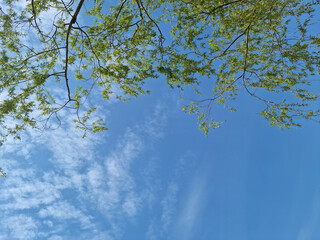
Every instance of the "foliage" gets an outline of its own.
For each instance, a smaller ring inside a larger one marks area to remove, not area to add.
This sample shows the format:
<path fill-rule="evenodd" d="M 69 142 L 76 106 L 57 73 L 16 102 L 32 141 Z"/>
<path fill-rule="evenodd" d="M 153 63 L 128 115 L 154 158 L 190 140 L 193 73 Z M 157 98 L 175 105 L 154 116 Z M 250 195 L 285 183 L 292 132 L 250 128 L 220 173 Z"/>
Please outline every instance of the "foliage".
<path fill-rule="evenodd" d="M 182 92 L 190 87 L 198 94 L 198 98 L 182 109 L 187 112 L 198 115 L 199 127 L 207 133 L 210 128 L 217 128 L 222 124 L 212 118 L 213 103 L 221 104 L 234 112 L 236 110 L 228 104 L 241 92 L 245 92 L 265 105 L 260 114 L 273 125 L 283 128 L 300 127 L 299 119 L 311 119 L 318 120 L 320 112 L 316 107 L 318 96 L 311 92 L 313 75 L 318 77 L 320 64 L 319 46 L 320 38 L 315 32 L 313 24 L 318 20 L 315 16 L 318 0 L 299 1 L 295 0 L 218 0 L 214 1 L 208 0 L 123 0 L 118 3 L 106 2 L 102 0 L 86 1 L 82 0 L 65 2 L 61 0 L 22 1 L 12 0 L 4 0 L 1 5 L 0 28 L 0 88 L 1 94 L 0 114 L 1 136 L 3 141 L 10 135 L 19 138 L 19 132 L 27 128 L 45 128 L 49 120 L 54 116 L 58 117 L 61 110 L 65 108 L 73 108 L 75 115 L 75 122 L 80 129 L 98 132 L 107 129 L 102 119 L 90 123 L 90 115 L 97 106 L 92 106 L 85 115 L 80 113 L 93 88 L 99 88 L 104 99 L 108 100 L 114 94 L 123 101 L 150 92 L 144 86 L 146 79 L 164 77 L 171 88 L 178 88 Z M 197 89 L 205 78 L 210 80 L 213 94 L 203 97 Z M 53 88 L 63 88 L 65 93 L 63 103 L 53 92 Z M 120 93 L 114 89 L 121 89 Z"/>
<path fill-rule="evenodd" d="M 0 177 L 5 177 L 6 175 L 5 171 L 4 173 L 1 167 L 0 169 Z"/>

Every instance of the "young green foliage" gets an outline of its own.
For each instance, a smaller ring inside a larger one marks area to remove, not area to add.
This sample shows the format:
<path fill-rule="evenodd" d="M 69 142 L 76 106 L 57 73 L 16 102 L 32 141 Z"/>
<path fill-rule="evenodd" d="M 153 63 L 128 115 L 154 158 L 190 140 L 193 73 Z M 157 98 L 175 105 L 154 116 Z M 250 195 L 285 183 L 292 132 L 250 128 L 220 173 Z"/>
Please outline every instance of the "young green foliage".
<path fill-rule="evenodd" d="M 60 111 L 65 108 L 74 109 L 76 127 L 86 131 L 99 132 L 107 129 L 103 120 L 89 121 L 90 116 L 97 106 L 90 106 L 86 113 L 81 112 L 94 87 L 100 89 L 104 99 L 109 100 L 111 95 L 116 94 L 117 98 L 124 101 L 150 92 L 143 87 L 146 80 L 160 77 L 165 78 L 168 86 L 183 90 L 190 88 L 199 96 L 182 110 L 198 115 L 199 127 L 207 134 L 210 128 L 218 128 L 224 122 L 213 119 L 213 110 L 219 103 L 231 111 L 237 110 L 229 105 L 231 100 L 235 100 L 239 93 L 246 93 L 265 105 L 260 114 L 273 125 L 282 128 L 300 127 L 299 118 L 319 120 L 318 95 L 311 93 L 313 76 L 319 76 L 320 57 L 319 53 L 320 37 L 311 27 L 318 20 L 315 11 L 319 2 L 315 0 L 298 1 L 294 0 L 267 0 L 263 1 L 253 0 L 200 0 L 196 1 L 166 0 L 123 0 L 118 2 L 98 0 L 86 1 L 32 0 L 17 4 L 18 0 L 5 0 L 1 2 L 0 27 L 0 91 L 1 95 L 0 108 L 0 137 L 3 142 L 9 135 L 19 138 L 19 132 L 27 128 L 44 128 L 52 116 L 58 116 Z M 209 79 L 212 88 L 211 95 L 199 91 L 203 79 Z M 65 93 L 62 100 L 54 94 L 56 89 L 62 89 Z M 54 17 L 48 20 L 48 12 Z M 122 90 L 116 93 L 114 88 Z"/>
<path fill-rule="evenodd" d="M 5 177 L 6 175 L 5 171 L 4 173 L 1 167 L 0 169 L 0 177 Z"/>

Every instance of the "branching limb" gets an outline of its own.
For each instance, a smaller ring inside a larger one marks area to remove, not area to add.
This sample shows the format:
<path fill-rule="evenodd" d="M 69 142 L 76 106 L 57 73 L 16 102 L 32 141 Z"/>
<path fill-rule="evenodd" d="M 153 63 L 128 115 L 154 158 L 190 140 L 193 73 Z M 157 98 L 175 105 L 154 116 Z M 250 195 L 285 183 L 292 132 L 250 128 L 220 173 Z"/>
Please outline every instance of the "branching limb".
<path fill-rule="evenodd" d="M 77 17 L 83 5 L 84 1 L 85 0 L 80 0 L 80 1 L 74 14 L 69 24 L 66 35 L 66 48 L 65 65 L 65 80 L 68 93 L 68 100 L 70 101 L 72 100 L 71 96 L 70 89 L 68 81 L 68 66 L 69 48 L 69 38 L 72 27 L 73 24 L 76 23 Z"/>

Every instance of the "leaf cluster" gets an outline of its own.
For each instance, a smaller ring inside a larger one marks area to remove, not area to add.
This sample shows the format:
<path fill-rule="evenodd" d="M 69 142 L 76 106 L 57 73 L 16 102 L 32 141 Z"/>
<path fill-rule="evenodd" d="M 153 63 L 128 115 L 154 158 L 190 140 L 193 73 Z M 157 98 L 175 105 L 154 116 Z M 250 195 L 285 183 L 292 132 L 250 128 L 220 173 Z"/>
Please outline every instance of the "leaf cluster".
<path fill-rule="evenodd" d="M 93 89 L 99 89 L 104 99 L 108 101 L 113 94 L 123 102 L 150 92 L 144 86 L 146 79 L 163 77 L 171 88 L 180 89 L 182 96 L 185 90 L 192 89 L 197 97 L 182 109 L 198 116 L 199 128 L 208 133 L 209 129 L 219 127 L 225 121 L 216 121 L 213 117 L 216 106 L 222 105 L 231 111 L 237 111 L 230 103 L 240 94 L 246 93 L 264 105 L 261 115 L 273 125 L 282 128 L 300 127 L 299 119 L 319 120 L 318 95 L 312 93 L 313 79 L 319 76 L 320 57 L 319 53 L 320 37 L 314 30 L 313 24 L 318 20 L 315 13 L 319 1 L 273 0 L 260 1 L 256 0 L 201 0 L 197 1 L 183 0 L 122 0 L 117 3 L 100 0 L 86 2 L 82 0 L 69 2 L 57 0 L 28 1 L 25 7 L 18 7 L 15 0 L 4 0 L 1 6 L 0 23 L 0 92 L 0 134 L 3 141 L 10 135 L 19 138 L 19 132 L 27 128 L 45 128 L 50 119 L 54 116 L 59 120 L 59 113 L 64 107 L 74 111 L 77 127 L 85 131 L 99 132 L 107 129 L 103 119 L 89 121 L 90 117 L 97 106 L 85 107 Z M 203 79 L 208 79 L 212 88 L 209 93 L 200 91 Z M 64 92 L 62 99 L 54 94 L 58 88 Z M 52 17 L 48 23 L 46 16 L 49 12 Z"/>

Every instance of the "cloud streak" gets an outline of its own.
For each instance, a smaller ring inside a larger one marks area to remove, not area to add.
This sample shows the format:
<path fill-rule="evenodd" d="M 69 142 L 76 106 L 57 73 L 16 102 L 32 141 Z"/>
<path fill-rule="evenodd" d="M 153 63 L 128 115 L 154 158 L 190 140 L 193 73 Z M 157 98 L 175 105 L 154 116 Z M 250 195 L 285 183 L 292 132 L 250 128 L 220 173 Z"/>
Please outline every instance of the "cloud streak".
<path fill-rule="evenodd" d="M 320 211 L 319 213 L 320 205 L 320 191 L 318 191 L 315 195 L 314 202 L 313 200 L 312 210 L 310 214 L 310 216 L 304 227 L 300 231 L 297 239 L 300 240 L 306 240 L 313 239 L 314 236 L 316 238 L 318 230 L 319 230 L 318 227 L 320 223 Z"/>
<path fill-rule="evenodd" d="M 76 239 L 120 239 L 123 233 L 122 227 L 127 223 L 129 219 L 134 219 L 146 206 L 142 203 L 150 197 L 148 191 L 142 188 L 137 188 L 136 177 L 132 169 L 136 160 L 146 151 L 149 143 L 148 139 L 158 139 L 161 134 L 166 117 L 161 118 L 163 122 L 151 123 L 152 131 L 143 131 L 139 126 L 147 125 L 143 123 L 126 130 L 122 137 L 119 137 L 115 146 L 106 152 L 98 149 L 106 141 L 102 139 L 103 135 L 89 135 L 86 139 L 81 139 L 81 132 L 75 131 L 71 118 L 62 127 L 54 131 L 46 131 L 41 135 L 34 131 L 25 132 L 26 136 L 29 141 L 21 142 L 10 141 L 4 145 L 0 154 L 5 169 L 9 176 L 1 181 L 1 189 L 5 189 L 0 196 L 0 211 L 4 217 L 0 222 L 0 239 L 66 239 L 65 233 L 82 236 Z M 156 107 L 153 115 L 148 117 L 146 121 L 152 118 L 159 117 L 164 108 Z M 7 220 L 27 223 L 23 227 L 16 224 L 7 225 Z M 22 151 L 18 150 L 24 144 L 28 145 Z M 75 224 L 78 228 L 68 228 L 70 224 Z M 45 150 L 41 155 L 37 155 L 39 149 Z M 82 230 L 86 234 L 79 235 Z M 154 135 L 156 131 L 159 135 Z"/>
<path fill-rule="evenodd" d="M 205 204 L 206 194 L 205 196 L 207 186 L 206 183 L 207 176 L 205 170 L 200 168 L 195 175 L 186 194 L 186 196 L 182 199 L 185 199 L 182 204 L 182 207 L 179 212 L 177 220 L 176 230 L 174 234 L 178 239 L 183 239 L 187 240 L 190 239 L 194 239 L 194 235 L 196 224 L 199 220 L 200 214 Z"/>

